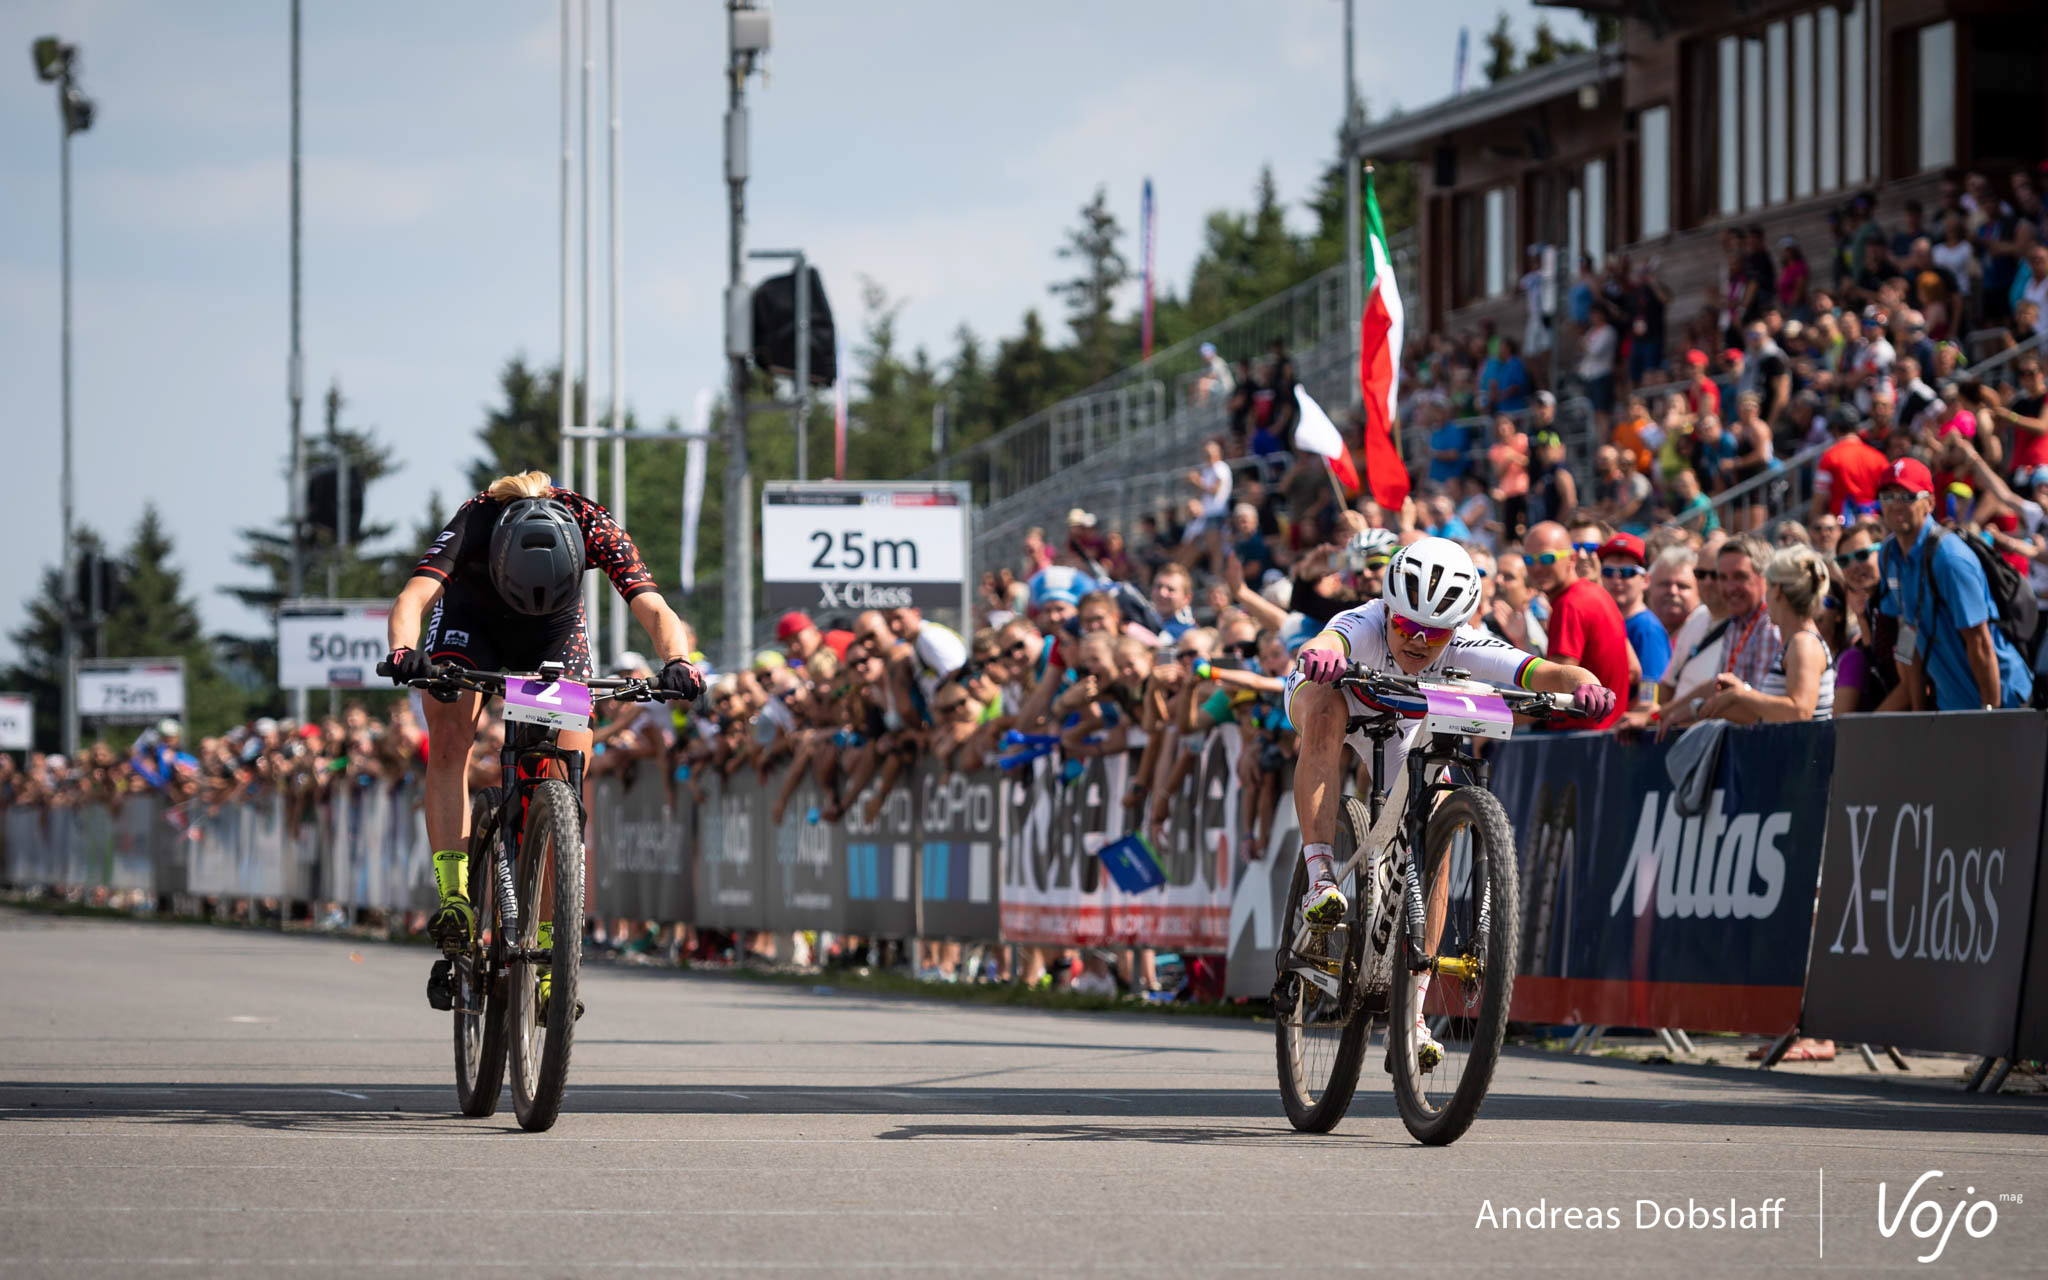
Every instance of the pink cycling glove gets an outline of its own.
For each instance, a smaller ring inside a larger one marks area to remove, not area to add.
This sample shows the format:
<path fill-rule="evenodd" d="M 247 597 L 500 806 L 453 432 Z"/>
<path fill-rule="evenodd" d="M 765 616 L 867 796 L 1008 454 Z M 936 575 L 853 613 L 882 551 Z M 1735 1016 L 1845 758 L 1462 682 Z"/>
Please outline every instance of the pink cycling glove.
<path fill-rule="evenodd" d="M 1612 690 L 1600 684 L 1581 685 L 1573 692 L 1572 701 L 1573 708 L 1589 719 L 1598 720 L 1610 714 L 1615 706 L 1616 698 Z"/>
<path fill-rule="evenodd" d="M 1348 665 L 1343 655 L 1337 651 L 1325 649 L 1308 649 L 1301 652 L 1297 661 L 1298 668 L 1307 680 L 1326 685 L 1333 684 L 1346 672 Z"/>

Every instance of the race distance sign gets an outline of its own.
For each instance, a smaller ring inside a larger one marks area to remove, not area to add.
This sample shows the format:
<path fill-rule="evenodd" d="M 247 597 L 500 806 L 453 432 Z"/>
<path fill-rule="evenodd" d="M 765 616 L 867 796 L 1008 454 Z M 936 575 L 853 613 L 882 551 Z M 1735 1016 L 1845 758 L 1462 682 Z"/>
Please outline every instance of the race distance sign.
<path fill-rule="evenodd" d="M 966 611 L 970 578 L 968 489 L 962 484 L 908 482 L 904 483 L 778 482 L 764 486 L 761 524 L 764 603 L 772 611 L 793 610 L 843 617 L 864 610 L 915 606 L 929 613 Z"/>

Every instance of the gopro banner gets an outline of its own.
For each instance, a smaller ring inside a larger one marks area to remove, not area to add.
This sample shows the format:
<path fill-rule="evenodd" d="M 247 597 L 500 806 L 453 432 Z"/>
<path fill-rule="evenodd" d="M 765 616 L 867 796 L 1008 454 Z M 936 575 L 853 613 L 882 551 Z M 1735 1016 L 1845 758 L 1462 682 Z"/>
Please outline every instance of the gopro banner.
<path fill-rule="evenodd" d="M 2044 771 L 2048 771 L 2048 719 L 2037 711 L 2013 711 L 1851 717 L 1841 722 L 1803 1026 L 1809 1034 L 1846 1040 L 2003 1056 L 2012 1053 L 2028 953 L 2041 832 Z M 2029 1057 L 2048 1042 L 2041 1005 L 2048 993 L 2036 980 L 2027 984 Z"/>
<path fill-rule="evenodd" d="M 1602 735 L 1519 736 L 1496 755 L 1491 780 L 1516 832 L 1521 869 L 1522 959 L 1511 1016 L 1521 1021 L 1691 1028 L 1776 1034 L 1798 1021 L 1834 754 L 1835 726 L 1825 722 L 1728 728 L 1700 813 L 1684 815 L 1666 762 L 1670 744 L 1622 744 Z"/>
<path fill-rule="evenodd" d="M 917 936 L 968 940 L 997 938 L 1001 926 L 996 887 L 1000 842 L 1000 775 L 988 771 L 969 773 L 943 771 L 936 762 L 925 758 L 905 782 L 914 797 L 918 855 Z"/>

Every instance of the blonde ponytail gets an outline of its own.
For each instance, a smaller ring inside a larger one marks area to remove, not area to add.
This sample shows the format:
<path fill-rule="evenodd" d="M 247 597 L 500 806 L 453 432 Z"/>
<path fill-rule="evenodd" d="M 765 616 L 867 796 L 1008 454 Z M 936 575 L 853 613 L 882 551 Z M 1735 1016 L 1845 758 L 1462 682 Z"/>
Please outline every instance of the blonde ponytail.
<path fill-rule="evenodd" d="M 486 491 L 488 498 L 502 502 L 522 498 L 543 498 L 548 496 L 552 486 L 551 478 L 546 472 L 535 470 L 523 473 L 501 476 L 490 484 Z"/>

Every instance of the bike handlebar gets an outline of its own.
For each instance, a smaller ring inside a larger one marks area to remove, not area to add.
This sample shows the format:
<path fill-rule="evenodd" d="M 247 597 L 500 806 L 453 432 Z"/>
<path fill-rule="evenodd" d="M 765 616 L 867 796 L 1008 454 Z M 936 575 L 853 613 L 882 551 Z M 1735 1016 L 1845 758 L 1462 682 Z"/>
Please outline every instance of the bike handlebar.
<path fill-rule="evenodd" d="M 429 692 L 475 691 L 488 696 L 501 696 L 508 680 L 549 680 L 570 678 L 546 673 L 490 672 L 474 671 L 451 664 L 438 664 L 433 676 L 404 682 L 407 686 Z M 592 690 L 593 703 L 610 700 L 635 702 L 684 700 L 683 694 L 661 689 L 654 680 L 618 677 L 590 677 L 575 681 Z M 380 661 L 376 669 L 378 676 L 394 678 L 398 670 L 389 661 Z"/>
<path fill-rule="evenodd" d="M 1589 719 L 1587 715 L 1573 706 L 1569 699 L 1556 694 L 1488 685 L 1488 690 L 1503 700 L 1516 714 L 1539 719 Z M 1420 696 L 1424 690 L 1422 677 L 1377 671 L 1361 663 L 1352 663 L 1336 682 L 1339 687 L 1348 685 L 1362 688 L 1370 693 Z"/>

